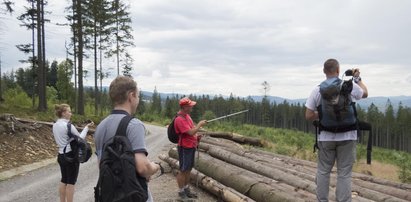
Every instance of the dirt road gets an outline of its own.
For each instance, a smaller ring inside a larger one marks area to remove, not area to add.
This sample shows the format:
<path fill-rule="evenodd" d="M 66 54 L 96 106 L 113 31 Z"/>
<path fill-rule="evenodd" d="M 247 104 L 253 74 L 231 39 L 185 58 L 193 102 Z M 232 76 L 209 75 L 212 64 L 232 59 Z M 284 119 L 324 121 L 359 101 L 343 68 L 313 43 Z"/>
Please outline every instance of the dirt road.
<path fill-rule="evenodd" d="M 12 178 L 4 181 L 0 182 L 0 202 L 6 202 L 11 201 L 15 202 L 40 201 L 48 201 L 52 202 L 59 201 L 57 188 L 59 184 L 60 176 L 60 172 L 58 164 L 56 162 L 44 167 Z M 94 154 L 93 158 L 80 166 L 80 171 L 75 194 L 74 201 L 79 202 L 87 202 L 94 201 L 94 192 L 93 188 L 97 182 L 98 172 L 97 161 Z M 166 137 L 166 128 L 146 124 L 147 131 L 146 142 L 150 159 L 159 162 L 158 155 L 166 152 L 173 146 Z M 151 181 L 149 185 L 155 201 L 174 201 L 177 197 L 177 187 L 174 176 L 168 173 Z M 216 201 L 213 197 L 204 192 L 198 190 L 200 198 L 198 201 Z"/>

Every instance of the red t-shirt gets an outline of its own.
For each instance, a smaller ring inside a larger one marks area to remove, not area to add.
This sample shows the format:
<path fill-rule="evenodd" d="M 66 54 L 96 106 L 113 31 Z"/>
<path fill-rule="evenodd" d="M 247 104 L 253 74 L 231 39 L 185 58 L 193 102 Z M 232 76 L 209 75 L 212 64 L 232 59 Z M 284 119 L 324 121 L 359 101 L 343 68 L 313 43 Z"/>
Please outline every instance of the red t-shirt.
<path fill-rule="evenodd" d="M 179 134 L 179 140 L 178 145 L 183 147 L 186 148 L 193 148 L 197 147 L 197 137 L 193 135 L 190 135 L 186 132 L 188 131 L 195 127 L 193 122 L 189 114 L 184 114 L 180 112 L 179 112 L 174 122 L 174 126 L 177 134 Z"/>

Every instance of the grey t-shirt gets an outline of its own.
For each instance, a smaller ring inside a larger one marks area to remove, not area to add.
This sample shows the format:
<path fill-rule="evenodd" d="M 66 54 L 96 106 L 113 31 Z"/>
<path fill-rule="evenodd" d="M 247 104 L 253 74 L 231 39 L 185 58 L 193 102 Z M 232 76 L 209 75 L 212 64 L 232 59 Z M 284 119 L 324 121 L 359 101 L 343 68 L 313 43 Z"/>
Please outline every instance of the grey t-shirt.
<path fill-rule="evenodd" d="M 102 153 L 104 143 L 108 141 L 112 137 L 114 136 L 117 130 L 119 124 L 121 120 L 126 114 L 119 114 L 115 113 L 108 116 L 98 125 L 94 134 L 94 138 L 97 156 L 100 161 Z M 132 148 L 135 153 L 144 153 L 148 155 L 145 143 L 145 136 L 146 132 L 144 124 L 140 120 L 133 118 L 129 123 L 126 132 L 127 137 L 130 141 Z M 148 187 L 148 198 L 147 202 L 152 202 L 153 199 L 150 191 Z"/>
<path fill-rule="evenodd" d="M 117 130 L 119 124 L 121 120 L 126 114 L 111 114 L 102 121 L 97 127 L 94 135 L 94 139 L 96 148 L 96 152 L 99 160 L 100 160 L 103 148 L 104 143 L 108 141 L 112 137 L 114 136 Z M 146 149 L 145 140 L 145 128 L 143 123 L 135 118 L 130 121 L 126 131 L 128 139 L 129 139 L 132 146 L 133 151 L 136 153 L 143 153 L 148 154 Z"/>

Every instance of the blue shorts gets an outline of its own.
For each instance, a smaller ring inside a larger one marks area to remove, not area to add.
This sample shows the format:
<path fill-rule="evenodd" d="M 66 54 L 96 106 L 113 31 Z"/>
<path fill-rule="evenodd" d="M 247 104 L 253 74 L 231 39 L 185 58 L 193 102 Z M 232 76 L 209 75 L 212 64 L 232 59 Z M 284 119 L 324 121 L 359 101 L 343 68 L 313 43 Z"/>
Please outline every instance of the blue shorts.
<path fill-rule="evenodd" d="M 179 161 L 180 171 L 191 171 L 191 170 L 194 166 L 194 164 L 196 148 L 184 148 L 180 146 L 178 146 Z"/>
<path fill-rule="evenodd" d="M 66 161 L 63 154 L 59 154 L 57 160 L 60 166 L 61 173 L 62 179 L 61 177 L 61 182 L 65 184 L 69 184 L 73 185 L 76 183 L 79 172 L 79 162 L 70 162 Z M 70 155 L 68 156 L 73 155 L 73 152 L 69 152 L 66 154 Z"/>

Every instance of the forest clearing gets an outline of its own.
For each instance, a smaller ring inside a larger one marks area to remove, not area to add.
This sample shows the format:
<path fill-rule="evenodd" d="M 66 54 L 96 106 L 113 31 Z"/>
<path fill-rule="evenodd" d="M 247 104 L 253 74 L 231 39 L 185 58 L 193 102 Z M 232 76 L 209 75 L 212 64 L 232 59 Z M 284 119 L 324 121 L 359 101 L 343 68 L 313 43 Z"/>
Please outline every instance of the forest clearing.
<path fill-rule="evenodd" d="M 316 163 L 261 150 L 261 147 L 254 147 L 249 145 L 263 145 L 259 138 L 247 137 L 238 134 L 215 132 L 204 132 L 205 136 L 201 141 L 197 158 L 196 170 L 192 174 L 192 184 L 206 190 L 217 198 L 227 201 L 315 201 L 315 185 L 314 181 L 316 168 Z M 1 142 L 0 171 L 5 171 L 15 167 L 54 157 L 56 150 L 55 144 L 51 134 L 50 123 L 44 122 L 29 121 L 22 119 L 1 120 Z M 411 185 L 397 182 L 378 177 L 378 170 L 361 168 L 363 173 L 353 173 L 353 201 L 411 201 Z M 162 149 L 172 148 L 167 152 L 162 154 L 158 157 L 168 163 L 170 167 L 175 169 L 177 165 L 177 152 L 173 146 Z M 335 170 L 332 175 L 330 197 L 333 198 L 335 185 Z M 379 162 L 375 165 L 368 165 L 368 168 L 377 167 L 382 168 Z M 14 132 L 10 130 L 10 122 L 14 122 Z M 367 165 L 357 163 L 357 167 L 367 167 Z M 396 172 L 391 169 L 383 172 Z M 92 138 L 87 140 L 92 143 Z M 244 147 L 241 143 L 248 145 Z"/>

